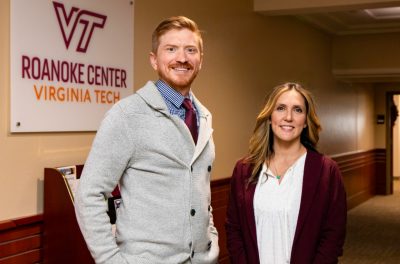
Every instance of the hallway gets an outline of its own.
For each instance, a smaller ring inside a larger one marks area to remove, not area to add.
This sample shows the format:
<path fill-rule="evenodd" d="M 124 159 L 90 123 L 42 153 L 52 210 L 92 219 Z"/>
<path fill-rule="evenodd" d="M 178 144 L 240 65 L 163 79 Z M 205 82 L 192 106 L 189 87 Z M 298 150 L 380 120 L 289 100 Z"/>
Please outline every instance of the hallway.
<path fill-rule="evenodd" d="M 394 180 L 394 194 L 389 196 L 376 196 L 362 204 L 350 210 L 348 214 L 347 235 L 344 250 L 344 256 L 340 259 L 340 263 L 345 264 L 395 264 L 400 263 L 400 180 Z"/>

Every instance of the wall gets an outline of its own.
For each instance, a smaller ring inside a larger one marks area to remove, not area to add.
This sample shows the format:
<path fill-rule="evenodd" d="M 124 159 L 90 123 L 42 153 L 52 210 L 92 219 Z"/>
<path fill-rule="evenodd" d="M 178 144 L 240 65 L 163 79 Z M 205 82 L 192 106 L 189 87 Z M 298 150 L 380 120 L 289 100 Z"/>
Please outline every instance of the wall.
<path fill-rule="evenodd" d="M 377 114 L 381 114 L 385 115 L 385 125 L 375 125 L 375 147 L 380 148 L 386 148 L 386 122 L 388 121 L 388 117 L 386 114 L 386 93 L 391 92 L 400 94 L 400 83 L 380 83 L 374 85 L 374 90 L 375 90 L 374 94 L 375 112 Z"/>
<path fill-rule="evenodd" d="M 255 10 L 263 12 L 270 14 L 298 14 L 299 12 L 308 13 L 314 12 L 325 11 L 333 12 L 339 10 L 344 10 L 368 8 L 373 8 L 389 6 L 394 6 L 400 3 L 400 1 L 396 0 L 254 0 L 254 4 Z"/>
<path fill-rule="evenodd" d="M 373 96 L 370 89 L 361 89 L 365 86 L 351 86 L 337 82 L 331 74 L 332 37 L 293 18 L 287 17 L 267 17 L 253 12 L 253 0 L 215 0 L 192 1 L 175 0 L 171 1 L 137 0 L 135 4 L 134 37 L 134 79 L 135 89 L 139 88 L 148 80 L 153 80 L 157 78 L 148 61 L 151 33 L 160 20 L 173 15 L 183 14 L 196 20 L 204 31 L 205 53 L 203 68 L 193 86 L 194 92 L 207 106 L 213 112 L 214 130 L 214 138 L 217 148 L 216 152 L 217 156 L 212 176 L 214 180 L 229 177 L 233 168 L 235 161 L 246 153 L 248 140 L 253 128 L 256 115 L 260 109 L 264 98 L 274 85 L 284 81 L 300 81 L 310 88 L 315 95 L 319 113 L 324 129 L 321 135 L 320 150 L 331 155 L 374 148 L 373 132 L 368 129 L 371 125 L 368 120 L 372 110 L 371 101 Z M 84 163 L 94 135 L 93 133 L 64 133 L 10 134 L 9 129 L 9 1 L 0 1 L 0 61 L 4 62 L 0 66 L 0 165 L 2 169 L 0 176 L 0 220 L 41 213 L 43 208 L 42 193 L 43 167 Z"/>
<path fill-rule="evenodd" d="M 74 164 L 79 164 L 84 162 L 91 144 L 93 137 L 93 133 L 40 133 L 10 134 L 9 130 L 10 102 L 10 61 L 9 56 L 10 44 L 10 1 L 0 1 L 0 101 L 0 184 L 0 221 L 6 219 L 36 214 L 42 212 L 43 208 L 43 175 L 44 167 L 50 167 Z"/>
<path fill-rule="evenodd" d="M 380 184 L 381 186 L 379 193 L 384 194 L 391 194 L 392 192 L 393 182 L 391 177 L 394 170 L 394 165 L 398 163 L 393 155 L 398 149 L 399 145 L 395 145 L 393 133 L 395 133 L 394 128 L 392 131 L 392 148 L 387 148 L 385 147 L 391 142 L 387 142 L 387 138 L 391 132 L 387 128 L 391 118 L 388 114 L 387 109 L 387 100 L 395 94 L 400 94 L 400 84 L 396 82 L 397 83 L 379 83 L 374 85 L 375 93 L 374 99 L 375 103 L 375 114 L 383 114 L 385 117 L 385 124 L 375 125 L 375 145 L 377 148 L 386 148 L 386 154 L 387 159 L 386 166 L 386 180 Z M 395 172 L 392 176 L 397 176 Z"/>
<path fill-rule="evenodd" d="M 397 33 L 386 33 L 384 34 L 369 34 L 357 35 L 341 36 L 334 38 L 332 67 L 334 71 L 351 72 L 362 75 L 362 74 L 367 75 L 369 74 L 378 76 L 380 75 L 388 77 L 395 74 L 399 75 L 400 71 L 400 55 L 398 51 L 400 44 L 400 35 Z"/>
<path fill-rule="evenodd" d="M 214 178 L 228 177 L 233 161 L 246 152 L 248 138 L 253 128 L 255 116 L 263 103 L 263 99 L 271 88 L 278 83 L 291 80 L 302 82 L 312 90 L 316 99 L 319 113 L 324 129 L 321 135 L 320 149 L 328 154 L 337 154 L 350 151 L 371 149 L 374 145 L 370 116 L 373 110 L 372 91 L 367 84 L 351 86 L 336 82 L 331 73 L 332 37 L 290 17 L 272 17 L 262 16 L 253 12 L 251 1 L 230 1 L 228 6 L 222 1 L 203 1 L 191 9 L 191 2 L 175 1 L 176 5 L 166 5 L 152 11 L 152 17 L 146 15 L 147 7 L 156 5 L 156 1 L 136 2 L 136 21 L 143 21 L 139 24 L 135 23 L 135 38 L 149 39 L 152 28 L 165 16 L 182 13 L 194 18 L 205 31 L 205 62 L 202 72 L 194 84 L 194 91 L 201 99 L 206 98 L 207 105 L 214 114 L 214 135 L 217 145 L 217 157 Z M 147 43 L 135 41 L 135 85 L 139 86 L 151 77 L 151 68 L 137 63 L 147 60 Z M 360 131 L 358 126 L 370 128 Z M 362 118 L 366 109 L 368 118 Z M 367 140 L 361 139 L 367 135 Z M 138 10 L 145 10 L 142 14 Z M 223 100 L 223 107 L 219 106 Z M 223 155 L 219 154 L 223 149 Z"/>
<path fill-rule="evenodd" d="M 321 134 L 321 144 L 323 152 L 332 155 L 336 155 L 342 153 L 364 150 L 368 150 L 374 148 L 374 125 L 373 121 L 374 105 L 373 97 L 374 93 L 371 85 L 363 84 L 338 83 L 336 89 L 326 90 L 320 90 L 323 94 L 318 102 L 321 110 L 320 116 L 323 122 L 323 130 Z"/>
<path fill-rule="evenodd" d="M 375 148 L 374 139 L 374 133 L 376 121 L 374 109 L 374 90 L 372 84 L 358 84 L 356 83 L 352 85 L 355 87 L 355 94 L 357 106 L 356 122 L 357 124 L 357 131 L 356 135 L 357 139 L 357 150 L 367 150 Z"/>
<path fill-rule="evenodd" d="M 387 33 L 383 34 L 371 34 L 344 36 L 338 36 L 334 37 L 332 45 L 332 70 L 335 75 L 349 83 L 354 82 L 362 82 L 360 83 L 346 84 L 350 86 L 358 85 L 361 89 L 361 86 L 370 87 L 366 89 L 373 93 L 372 98 L 374 98 L 372 103 L 374 110 L 372 116 L 374 135 L 374 146 L 377 148 L 386 148 L 386 125 L 376 124 L 376 115 L 381 114 L 385 115 L 387 122 L 386 109 L 386 92 L 393 91 L 400 91 L 399 81 L 400 71 L 400 55 L 398 51 L 400 44 L 400 35 L 396 33 Z M 375 82 L 375 84 L 364 84 Z M 366 112 L 366 116 L 371 115 Z"/>

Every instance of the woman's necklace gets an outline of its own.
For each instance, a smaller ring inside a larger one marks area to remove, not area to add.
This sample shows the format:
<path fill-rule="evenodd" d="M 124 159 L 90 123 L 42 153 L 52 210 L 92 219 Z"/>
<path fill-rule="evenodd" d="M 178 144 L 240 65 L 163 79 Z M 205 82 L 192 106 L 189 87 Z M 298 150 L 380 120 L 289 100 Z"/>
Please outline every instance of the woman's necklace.
<path fill-rule="evenodd" d="M 273 161 L 273 165 L 275 172 L 275 176 L 279 181 L 281 179 L 282 175 L 280 175 L 276 167 L 275 161 L 274 163 Z"/>
<path fill-rule="evenodd" d="M 273 168 L 275 172 L 275 176 L 279 181 L 285 174 L 285 173 L 289 167 L 290 168 L 295 163 L 296 163 L 300 156 L 304 154 L 302 153 L 300 153 L 294 160 L 290 166 L 286 167 L 286 170 L 283 171 L 282 174 L 280 174 L 276 166 L 276 162 L 274 159 L 273 162 L 269 162 L 272 163 Z"/>

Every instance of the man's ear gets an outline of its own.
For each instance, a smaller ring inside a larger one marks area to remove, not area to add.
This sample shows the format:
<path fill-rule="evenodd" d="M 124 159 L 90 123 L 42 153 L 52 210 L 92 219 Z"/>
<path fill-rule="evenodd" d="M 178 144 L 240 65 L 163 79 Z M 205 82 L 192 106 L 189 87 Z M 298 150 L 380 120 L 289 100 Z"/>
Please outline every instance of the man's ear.
<path fill-rule="evenodd" d="M 199 71 L 202 67 L 203 59 L 203 53 L 201 53 L 200 57 L 201 55 L 200 60 Z"/>
<path fill-rule="evenodd" d="M 151 65 L 153 68 L 153 69 L 157 71 L 158 67 L 156 54 L 153 53 L 155 52 L 150 52 L 150 57 L 149 57 Z"/>

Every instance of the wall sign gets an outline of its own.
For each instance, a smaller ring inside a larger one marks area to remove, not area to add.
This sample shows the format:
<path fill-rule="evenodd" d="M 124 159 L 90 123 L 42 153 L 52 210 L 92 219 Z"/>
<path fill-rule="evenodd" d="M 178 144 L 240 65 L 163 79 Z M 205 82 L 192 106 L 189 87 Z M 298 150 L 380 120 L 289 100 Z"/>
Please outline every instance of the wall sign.
<path fill-rule="evenodd" d="M 121 0 L 105 1 L 83 0 L 54 1 L 44 0 L 29 1 L 23 0 L 12 0 L 11 5 L 11 103 L 10 132 L 17 132 L 88 131 L 96 131 L 106 111 L 115 103 L 133 92 L 133 1 Z"/>

